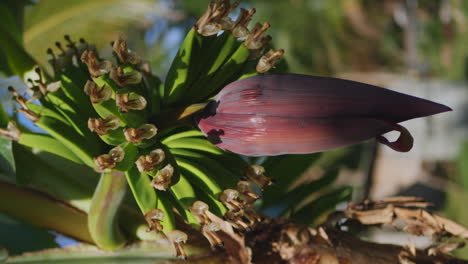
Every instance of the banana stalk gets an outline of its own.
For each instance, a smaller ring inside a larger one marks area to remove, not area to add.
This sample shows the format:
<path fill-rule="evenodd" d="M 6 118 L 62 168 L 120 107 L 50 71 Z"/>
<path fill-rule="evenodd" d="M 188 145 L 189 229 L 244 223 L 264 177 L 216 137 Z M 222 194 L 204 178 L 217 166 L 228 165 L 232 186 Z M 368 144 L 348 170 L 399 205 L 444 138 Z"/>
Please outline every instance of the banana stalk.
<path fill-rule="evenodd" d="M 127 243 L 127 240 L 122 232 L 118 222 L 118 215 L 119 209 L 126 192 L 126 180 L 124 174 L 117 172 L 112 172 L 108 173 L 103 173 L 93 196 L 90 210 L 88 216 L 88 229 L 95 243 L 102 249 L 110 251 L 119 249 Z"/>
<path fill-rule="evenodd" d="M 87 217 L 85 213 L 65 203 L 59 201 L 43 193 L 25 188 L 20 188 L 15 185 L 0 181 L 0 211 L 8 215 L 14 216 L 21 220 L 43 228 L 56 231 L 78 240 L 93 244 L 93 240 L 87 228 Z"/>

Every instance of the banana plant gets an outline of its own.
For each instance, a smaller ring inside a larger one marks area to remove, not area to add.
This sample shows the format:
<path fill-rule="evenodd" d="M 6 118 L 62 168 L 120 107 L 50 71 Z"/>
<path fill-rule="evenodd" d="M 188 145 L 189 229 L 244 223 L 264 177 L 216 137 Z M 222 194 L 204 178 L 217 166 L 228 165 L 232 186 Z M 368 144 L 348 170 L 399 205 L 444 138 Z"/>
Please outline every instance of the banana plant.
<path fill-rule="evenodd" d="M 28 80 L 30 95 L 23 95 L 10 86 L 9 91 L 18 105 L 17 111 L 46 133 L 32 132 L 12 118 L 0 133 L 17 151 L 24 161 L 16 164 L 16 183 L 26 186 L 24 191 L 34 196 L 35 191 L 44 192 L 76 210 L 77 217 L 68 214 L 79 228 L 69 235 L 108 251 L 123 250 L 134 241 L 168 241 L 176 256 L 183 259 L 205 251 L 195 250 L 196 240 L 192 234 L 195 229 L 206 238 L 204 249 L 222 247 L 224 242 L 220 233 L 226 226 L 239 232 L 247 232 L 266 218 L 256 210 L 263 189 L 267 190 L 274 182 L 268 174 L 271 168 L 282 165 L 287 173 L 293 158 L 281 154 L 306 154 L 293 175 L 276 175 L 278 179 L 289 178 L 289 184 L 313 162 L 323 160 L 315 153 L 360 142 L 373 137 L 399 151 L 409 151 L 413 142 L 409 132 L 397 122 L 451 110 L 439 104 L 359 83 L 341 80 L 280 73 L 287 68 L 281 60 L 285 50 L 272 48 L 268 22 L 249 25 L 256 9 L 241 9 L 237 18 L 233 20 L 230 15 L 238 6 L 227 0 L 218 0 L 211 3 L 187 34 L 176 55 L 164 81 L 152 72 L 149 64 L 129 49 L 125 40 L 119 37 L 112 44 L 113 58 L 102 58 L 94 45 L 82 39 L 75 42 L 71 36 L 65 35 L 65 45 L 56 44 L 58 51 L 47 49 L 51 72 L 37 66 L 34 70 L 37 78 Z M 295 210 L 292 216 L 301 221 L 310 223 L 339 203 L 351 199 L 350 187 L 338 187 Z M 311 193 L 331 184 L 338 175 L 334 167 L 322 179 L 308 184 L 297 193 Z M 48 159 L 40 156 L 36 152 L 49 153 L 85 171 L 84 175 L 61 169 Z M 19 176 L 28 155 L 32 166 L 39 166 L 47 174 L 40 177 Z M 28 216 L 5 202 L 0 209 L 26 221 Z M 249 163 L 245 156 L 262 156 L 277 156 L 266 160 L 263 166 Z M 381 135 L 395 129 L 402 134 L 396 142 L 390 142 Z M 65 225 L 47 225 L 45 220 L 38 225 L 66 233 L 72 228 Z M 396 104 L 412 107 L 411 113 L 391 110 Z M 290 198 L 284 212 L 303 198 L 303 194 Z M 13 258 L 11 263 L 25 261 L 32 256 Z M 336 165 L 343 154 L 327 164 Z M 32 200 L 30 207 L 43 200 Z M 45 204 L 54 200 L 47 196 Z"/>

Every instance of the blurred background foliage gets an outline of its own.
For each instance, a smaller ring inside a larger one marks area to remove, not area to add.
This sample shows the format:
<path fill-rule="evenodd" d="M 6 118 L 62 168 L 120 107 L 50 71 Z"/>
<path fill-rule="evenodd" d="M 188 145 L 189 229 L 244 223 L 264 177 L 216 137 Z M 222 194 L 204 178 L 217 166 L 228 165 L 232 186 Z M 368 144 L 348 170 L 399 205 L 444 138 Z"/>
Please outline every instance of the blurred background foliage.
<path fill-rule="evenodd" d="M 242 0 L 240 6 L 246 8 L 255 7 L 257 12 L 253 22 L 269 21 L 272 26 L 269 32 L 276 47 L 286 49 L 285 57 L 291 72 L 331 76 L 349 72 L 389 72 L 399 74 L 407 74 L 421 78 L 435 78 L 466 83 L 468 75 L 468 0 L 356 0 Z M 66 1 L 56 0 L 21 1 L 5 0 L 0 7 L 5 22 L 0 25 L 0 77 L 5 78 L 13 76 L 18 67 L 26 71 L 33 59 L 43 66 L 47 65 L 46 50 L 67 33 L 76 40 L 82 37 L 91 43 L 95 43 L 103 56 L 111 56 L 110 42 L 120 35 L 124 35 L 130 47 L 151 63 L 153 71 L 163 78 L 186 33 L 206 8 L 209 0 L 70 0 Z M 291 216 L 305 223 L 316 224 L 336 205 L 349 199 L 360 200 L 369 196 L 369 183 L 376 151 L 373 142 L 357 146 L 323 153 L 300 156 L 282 156 L 265 159 L 253 159 L 252 162 L 264 165 L 270 175 L 278 183 L 265 191 L 263 203 L 258 206 L 266 213 L 273 216 Z M 458 168 L 444 179 L 449 182 L 445 212 L 455 220 L 468 225 L 468 215 L 464 203 L 468 198 L 468 140 L 460 146 L 450 146 L 461 150 L 457 161 L 450 160 Z M 12 231 L 25 224 L 19 220 L 0 215 L 1 228 Z M 6 91 L 6 86 L 19 82 L 14 78 L 0 80 L 0 93 L 3 103 L 9 100 Z M 48 235 L 29 227 L 37 239 L 43 239 L 47 248 L 55 245 Z M 349 171 L 361 171 L 360 178 L 343 178 L 342 173 L 349 175 Z M 23 246 L 10 253 L 19 253 L 40 248 Z M 348 186 L 354 186 L 353 194 Z M 0 239 L 0 244 L 7 243 Z"/>

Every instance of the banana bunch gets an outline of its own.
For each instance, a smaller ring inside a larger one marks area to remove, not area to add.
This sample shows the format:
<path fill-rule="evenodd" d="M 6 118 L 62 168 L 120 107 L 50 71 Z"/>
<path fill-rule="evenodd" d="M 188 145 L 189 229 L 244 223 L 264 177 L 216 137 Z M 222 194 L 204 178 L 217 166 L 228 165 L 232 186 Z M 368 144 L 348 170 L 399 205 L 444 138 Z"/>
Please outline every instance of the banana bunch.
<path fill-rule="evenodd" d="M 221 228 L 212 216 L 222 217 L 238 230 L 248 230 L 250 226 L 261 219 L 252 207 L 259 197 L 253 184 L 262 188 L 272 183 L 260 166 L 250 166 L 242 157 L 221 150 L 210 143 L 192 121 L 191 117 L 206 105 L 209 99 L 230 82 L 253 75 L 263 74 L 273 68 L 283 54 L 283 50 L 269 49 L 270 36 L 265 35 L 270 23 L 256 24 L 249 29 L 249 24 L 255 11 L 242 9 L 235 20 L 228 15 L 239 5 L 228 0 L 217 0 L 210 3 L 207 10 L 188 33 L 173 61 L 164 83 L 152 73 L 148 63 L 128 49 L 125 41 L 120 38 L 112 43 L 114 62 L 99 57 L 96 48 L 82 39 L 78 42 L 73 41 L 69 36 L 65 36 L 66 46 L 56 41 L 57 54 L 51 48 L 47 51 L 54 74 L 50 76 L 40 69 L 36 69 L 37 79 L 29 81 L 30 95 L 21 95 L 11 86 L 10 90 L 19 106 L 18 111 L 47 133 L 33 133 L 21 128 L 12 120 L 7 128 L 0 130 L 2 135 L 25 146 L 52 153 L 77 163 L 87 165 L 102 174 L 93 196 L 88 214 L 89 230 L 96 244 L 106 250 L 115 250 L 125 245 L 128 240 L 125 233 L 121 231 L 117 216 L 128 186 L 151 231 L 162 233 L 171 241 L 178 256 L 186 258 L 182 245 L 188 238 L 186 234 L 176 229 L 175 218 L 179 216 L 189 225 L 200 230 L 214 248 L 223 244 L 217 233 Z"/>

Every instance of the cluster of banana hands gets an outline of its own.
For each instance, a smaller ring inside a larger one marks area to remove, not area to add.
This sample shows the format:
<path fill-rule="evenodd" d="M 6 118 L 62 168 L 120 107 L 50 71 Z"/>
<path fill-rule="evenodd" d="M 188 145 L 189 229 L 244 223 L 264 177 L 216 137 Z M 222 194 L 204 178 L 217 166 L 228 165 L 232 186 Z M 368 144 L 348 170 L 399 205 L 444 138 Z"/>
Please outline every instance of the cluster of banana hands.
<path fill-rule="evenodd" d="M 207 10 L 188 33 L 175 58 L 164 82 L 152 73 L 149 64 L 128 49 L 125 41 L 121 38 L 112 43 L 114 62 L 102 59 L 94 46 L 81 39 L 78 43 L 65 36 L 66 48 L 57 42 L 58 54 L 49 49 L 50 63 L 53 69 L 52 77 L 38 67 L 35 79 L 29 79 L 31 94 L 28 98 L 9 88 L 21 108 L 17 110 L 49 134 L 28 132 L 12 121 L 7 128 L 0 131 L 3 136 L 12 139 L 25 146 L 52 153 L 92 168 L 102 174 L 94 195 L 88 219 L 90 233 L 98 246 L 107 250 L 118 249 L 127 243 L 123 236 L 114 234 L 113 226 L 119 205 L 124 197 L 110 197 L 119 175 L 124 175 L 136 202 L 149 226 L 148 230 L 162 233 L 173 243 L 177 256 L 186 257 L 182 244 L 188 239 L 187 234 L 176 229 L 175 217 L 180 217 L 188 224 L 202 233 L 214 247 L 224 244 L 217 234 L 221 227 L 214 217 L 221 217 L 239 231 L 247 230 L 262 218 L 253 208 L 259 196 L 256 192 L 272 183 L 261 166 L 250 165 L 240 156 L 231 152 L 254 156 L 317 152 L 351 144 L 375 137 L 396 150 L 407 151 L 412 147 L 412 139 L 408 131 L 396 123 L 413 118 L 448 111 L 447 107 L 432 102 L 364 84 L 335 79 L 289 74 L 272 74 L 285 70 L 279 60 L 285 51 L 271 48 L 271 37 L 264 33 L 271 25 L 258 23 L 249 29 L 248 25 L 255 11 L 242 9 L 235 20 L 228 16 L 239 5 L 228 0 L 218 0 L 211 3 Z M 392 130 L 399 130 L 402 136 L 395 142 L 390 142 L 380 135 Z M 105 207 L 116 210 L 100 210 Z"/>

